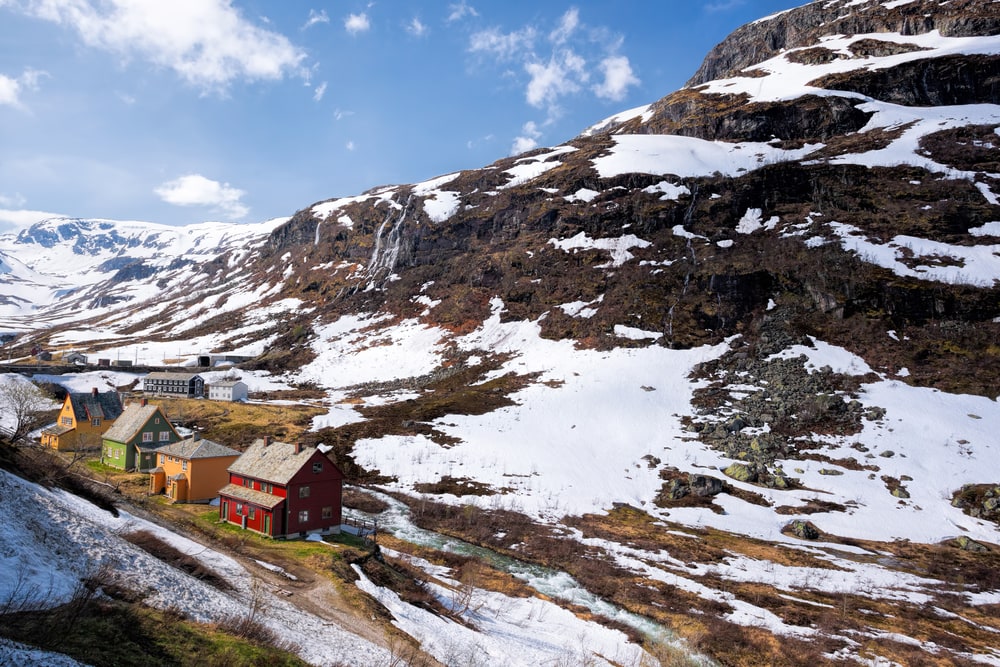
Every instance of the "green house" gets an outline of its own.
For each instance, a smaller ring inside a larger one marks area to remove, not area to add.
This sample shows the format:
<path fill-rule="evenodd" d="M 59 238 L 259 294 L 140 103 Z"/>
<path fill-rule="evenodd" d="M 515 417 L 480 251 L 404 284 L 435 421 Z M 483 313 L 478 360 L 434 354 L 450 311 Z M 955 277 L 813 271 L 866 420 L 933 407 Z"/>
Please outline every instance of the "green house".
<path fill-rule="evenodd" d="M 182 439 L 157 405 L 150 405 L 145 400 L 128 406 L 110 429 L 104 433 L 101 460 L 103 464 L 126 471 L 136 470 L 147 472 L 156 467 L 156 450 L 160 447 L 177 442 Z"/>

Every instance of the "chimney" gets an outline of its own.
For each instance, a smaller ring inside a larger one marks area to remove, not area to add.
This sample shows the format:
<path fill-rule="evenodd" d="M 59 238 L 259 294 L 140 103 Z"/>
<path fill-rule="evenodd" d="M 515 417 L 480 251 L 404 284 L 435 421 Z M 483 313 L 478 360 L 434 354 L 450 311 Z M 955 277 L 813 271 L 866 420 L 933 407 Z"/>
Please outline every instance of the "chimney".
<path fill-rule="evenodd" d="M 296 455 L 300 453 L 301 453 L 301 442 L 297 441 L 294 445 L 294 452 Z"/>
<path fill-rule="evenodd" d="M 92 390 L 92 395 L 95 397 L 97 397 L 99 393 L 98 389 L 97 387 L 93 387 Z"/>
<path fill-rule="evenodd" d="M 265 447 L 269 446 L 270 442 L 270 437 L 268 436 L 264 436 L 263 439 L 263 446 Z"/>
<path fill-rule="evenodd" d="M 195 431 L 192 435 L 192 441 L 196 442 L 201 440 L 201 434 Z"/>
<path fill-rule="evenodd" d="M 147 406 L 148 405 L 148 401 L 146 398 L 142 398 L 140 402 L 140 406 L 143 407 Z"/>

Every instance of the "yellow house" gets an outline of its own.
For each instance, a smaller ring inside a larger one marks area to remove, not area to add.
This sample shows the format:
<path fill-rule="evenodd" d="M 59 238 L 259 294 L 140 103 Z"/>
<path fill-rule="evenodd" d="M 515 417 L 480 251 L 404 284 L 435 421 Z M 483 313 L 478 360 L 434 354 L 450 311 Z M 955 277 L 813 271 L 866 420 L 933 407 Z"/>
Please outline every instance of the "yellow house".
<path fill-rule="evenodd" d="M 158 449 L 155 454 L 158 466 L 151 471 L 150 494 L 164 493 L 174 502 L 207 502 L 216 498 L 220 489 L 229 482 L 228 469 L 239 456 L 241 452 L 202 438 L 197 433 L 189 438 Z"/>
<path fill-rule="evenodd" d="M 41 436 L 41 445 L 60 451 L 79 451 L 89 449 L 100 450 L 102 436 L 114 423 L 124 410 L 118 392 L 112 390 L 101 393 L 94 387 L 90 392 L 78 393 L 68 393 L 55 424 L 43 430 Z"/>

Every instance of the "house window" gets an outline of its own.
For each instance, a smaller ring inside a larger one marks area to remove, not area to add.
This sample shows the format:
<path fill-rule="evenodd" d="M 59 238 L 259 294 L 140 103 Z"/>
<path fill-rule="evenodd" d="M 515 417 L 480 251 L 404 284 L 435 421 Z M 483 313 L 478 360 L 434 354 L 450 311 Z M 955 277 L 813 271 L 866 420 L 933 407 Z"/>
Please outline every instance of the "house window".
<path fill-rule="evenodd" d="M 249 510 L 249 519 L 254 519 L 255 517 L 255 506 L 251 505 L 248 506 Z"/>
<path fill-rule="evenodd" d="M 143 432 L 142 435 L 142 442 L 147 443 L 152 442 L 153 440 L 153 433 L 151 432 Z"/>
<path fill-rule="evenodd" d="M 162 454 L 160 456 L 160 463 L 161 465 L 165 464 L 165 462 L 166 456 Z"/>
<path fill-rule="evenodd" d="M 72 417 L 62 417 L 61 421 L 63 426 L 72 427 L 73 423 L 73 421 Z"/>
<path fill-rule="evenodd" d="M 160 421 L 159 417 L 156 417 L 154 421 L 155 424 L 159 424 L 160 422 Z"/>
<path fill-rule="evenodd" d="M 333 510 L 332 506 L 327 506 L 322 508 L 322 519 L 331 519 L 333 515 Z"/>
<path fill-rule="evenodd" d="M 162 442 L 168 442 L 170 439 L 170 432 L 168 431 L 163 431 L 159 432 L 159 441 Z"/>
<path fill-rule="evenodd" d="M 244 507 L 243 503 L 237 503 L 236 506 L 236 514 L 239 515 L 243 515 L 244 511 Z"/>
<path fill-rule="evenodd" d="M 312 471 L 314 474 L 322 472 L 323 466 L 322 462 L 317 461 L 313 463 L 312 467 Z"/>
<path fill-rule="evenodd" d="M 310 495 L 310 488 L 307 484 L 303 486 L 299 487 L 299 498 L 308 498 Z"/>
<path fill-rule="evenodd" d="M 182 470 L 185 471 L 187 470 L 188 466 L 188 462 L 187 460 L 183 460 L 181 463 Z"/>
<path fill-rule="evenodd" d="M 301 524 L 308 523 L 309 519 L 309 510 L 300 510 L 298 514 L 298 522 Z"/>
<path fill-rule="evenodd" d="M 101 419 L 98 417 L 94 417 L 91 421 L 92 426 L 98 426 L 98 428 L 101 424 Z"/>
<path fill-rule="evenodd" d="M 244 481 L 244 486 L 245 486 L 252 489 L 253 487 L 253 480 L 249 478 L 244 478 L 243 483 Z"/>

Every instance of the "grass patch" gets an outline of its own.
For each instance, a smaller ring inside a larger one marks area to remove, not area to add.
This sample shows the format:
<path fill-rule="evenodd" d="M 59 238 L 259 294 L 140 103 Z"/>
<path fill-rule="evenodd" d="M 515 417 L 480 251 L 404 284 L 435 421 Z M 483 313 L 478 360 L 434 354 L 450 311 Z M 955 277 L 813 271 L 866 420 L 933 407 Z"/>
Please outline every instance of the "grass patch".
<path fill-rule="evenodd" d="M 311 426 L 313 417 L 325 413 L 324 409 L 308 405 L 277 405 L 156 397 L 155 402 L 162 406 L 165 413 L 174 424 L 198 430 L 203 437 L 237 449 L 243 449 L 253 440 L 266 436 L 285 441 L 297 441 Z"/>
<path fill-rule="evenodd" d="M 41 649 L 63 653 L 85 664 L 124 667 L 145 667 L 149 665 L 188 667 L 235 667 L 268 665 L 296 667 L 308 664 L 289 651 L 240 639 L 222 631 L 217 627 L 191 622 L 175 611 L 158 611 L 133 602 L 111 599 L 98 600 L 89 595 L 84 595 L 67 604 L 50 610 L 21 612 L 0 616 L 0 635 Z"/>

